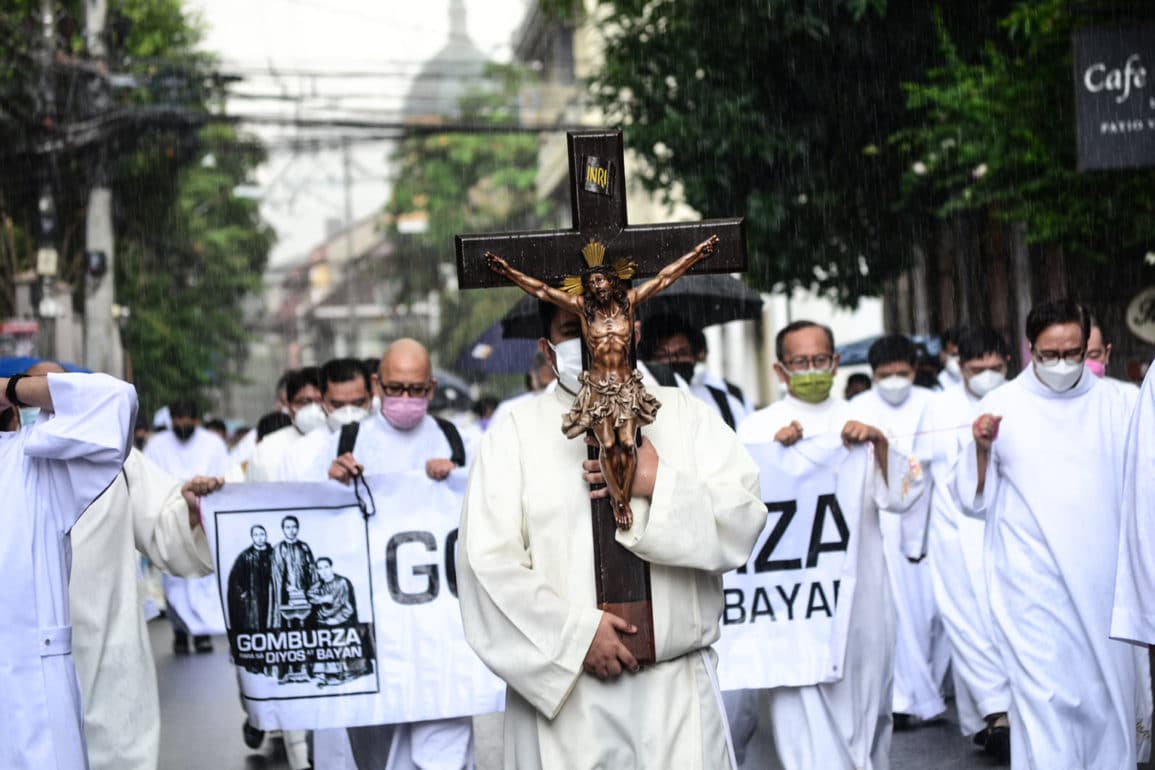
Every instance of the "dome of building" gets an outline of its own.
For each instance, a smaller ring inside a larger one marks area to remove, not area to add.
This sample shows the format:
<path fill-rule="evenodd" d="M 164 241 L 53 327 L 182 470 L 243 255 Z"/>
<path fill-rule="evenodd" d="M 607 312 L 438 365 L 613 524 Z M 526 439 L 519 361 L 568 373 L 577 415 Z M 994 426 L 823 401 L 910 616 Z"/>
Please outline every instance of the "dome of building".
<path fill-rule="evenodd" d="M 464 0 L 449 0 L 449 13 L 450 29 L 448 41 L 435 56 L 425 63 L 410 88 L 403 110 L 406 122 L 425 123 L 437 123 L 455 119 L 460 115 L 460 99 L 473 88 L 477 88 L 488 60 L 484 53 L 474 44 L 467 31 Z"/>

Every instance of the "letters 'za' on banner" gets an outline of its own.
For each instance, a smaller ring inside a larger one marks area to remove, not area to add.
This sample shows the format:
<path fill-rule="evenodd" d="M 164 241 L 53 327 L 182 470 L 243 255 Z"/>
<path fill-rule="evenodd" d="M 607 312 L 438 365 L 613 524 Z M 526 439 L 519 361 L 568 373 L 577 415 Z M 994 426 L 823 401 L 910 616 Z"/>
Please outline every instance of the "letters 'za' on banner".
<path fill-rule="evenodd" d="M 768 510 L 768 520 L 745 567 L 724 575 L 724 606 L 721 638 L 716 646 L 719 657 L 719 678 L 723 690 L 809 685 L 841 679 L 850 608 L 853 600 L 863 502 L 870 459 L 865 448 L 845 449 L 837 437 L 816 437 L 786 448 L 776 443 L 747 446 L 760 468 L 762 495 Z"/>
<path fill-rule="evenodd" d="M 378 514 L 364 517 L 351 491 L 335 483 L 232 485 L 204 500 L 204 522 L 217 565 L 217 578 L 226 618 L 231 653 L 251 721 L 261 729 L 308 729 L 417 721 L 483 713 L 501 708 L 504 686 L 482 665 L 464 640 L 456 597 L 455 543 L 461 491 L 418 474 L 392 474 L 369 479 Z"/>

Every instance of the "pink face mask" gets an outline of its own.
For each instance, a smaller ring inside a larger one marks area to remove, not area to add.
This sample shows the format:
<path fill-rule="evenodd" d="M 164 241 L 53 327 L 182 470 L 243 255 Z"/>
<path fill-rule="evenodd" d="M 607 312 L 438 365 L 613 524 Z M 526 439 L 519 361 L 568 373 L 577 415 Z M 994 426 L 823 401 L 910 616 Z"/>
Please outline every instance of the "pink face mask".
<path fill-rule="evenodd" d="M 1087 359 L 1085 362 L 1086 368 L 1090 370 L 1095 376 L 1101 378 L 1105 376 L 1105 365 L 1100 361 Z"/>
<path fill-rule="evenodd" d="M 404 431 L 412 430 L 420 423 L 427 412 L 429 401 L 424 397 L 386 396 L 382 398 L 381 407 L 382 416 L 396 429 Z"/>

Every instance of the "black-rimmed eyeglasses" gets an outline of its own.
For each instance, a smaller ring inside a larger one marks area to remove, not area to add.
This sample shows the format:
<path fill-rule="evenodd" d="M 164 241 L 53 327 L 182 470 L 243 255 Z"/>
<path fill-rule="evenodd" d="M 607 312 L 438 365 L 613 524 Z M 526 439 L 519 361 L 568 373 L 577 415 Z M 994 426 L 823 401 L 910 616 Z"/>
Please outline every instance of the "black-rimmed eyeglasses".
<path fill-rule="evenodd" d="M 1035 349 L 1033 352 L 1036 358 L 1040 363 L 1047 364 L 1051 364 L 1055 363 L 1061 359 L 1068 363 L 1075 364 L 1083 362 L 1086 352 L 1086 348 L 1079 348 L 1060 351 L 1056 350 L 1043 350 Z"/>
<path fill-rule="evenodd" d="M 821 354 L 809 357 L 803 356 L 793 357 L 783 362 L 787 370 L 794 372 L 800 372 L 810 370 L 814 370 L 823 371 L 828 370 L 832 367 L 834 360 L 834 355 Z"/>
<path fill-rule="evenodd" d="M 390 382 L 388 383 L 382 383 L 382 388 L 385 395 L 391 397 L 398 397 L 404 395 L 417 398 L 424 397 L 429 394 L 432 389 L 432 385 L 428 383 L 419 383 L 409 384 Z"/>

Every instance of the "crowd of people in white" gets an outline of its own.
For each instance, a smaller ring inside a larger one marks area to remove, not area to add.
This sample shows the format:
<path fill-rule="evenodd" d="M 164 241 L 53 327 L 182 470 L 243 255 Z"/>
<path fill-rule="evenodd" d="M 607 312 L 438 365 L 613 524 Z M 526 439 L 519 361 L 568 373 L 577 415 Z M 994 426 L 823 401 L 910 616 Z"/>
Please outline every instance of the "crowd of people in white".
<path fill-rule="evenodd" d="M 888 768 L 892 732 L 942 717 L 954 697 L 961 729 L 996 760 L 1018 768 L 1132 768 L 1149 756 L 1152 704 L 1148 646 L 1155 643 L 1155 374 L 1141 388 L 1106 377 L 1111 349 L 1087 308 L 1066 300 L 1034 307 L 1023 331 L 1031 353 L 1017 374 L 1009 343 L 989 327 L 964 327 L 944 338 L 941 376 L 923 388 L 918 347 L 902 334 L 880 337 L 870 349 L 871 387 L 846 401 L 832 392 L 840 360 L 829 328 L 797 320 L 777 334 L 775 370 L 783 397 L 756 412 L 737 388 L 708 374 L 701 332 L 669 318 L 642 328 L 637 350 L 644 381 L 663 406 L 639 443 L 632 523 L 616 539 L 651 564 L 657 663 L 640 667 L 622 643 L 631 625 L 596 606 L 589 508 L 590 483 L 601 479 L 581 440 L 566 440 L 559 427 L 579 387 L 581 354 L 578 317 L 544 305 L 534 388 L 467 425 L 429 413 L 437 385 L 427 350 L 415 340 L 397 340 L 377 362 L 342 359 L 285 373 L 276 410 L 233 449 L 202 425 L 196 402 L 170 404 L 164 428 L 133 445 L 137 396 L 132 386 L 102 374 L 68 374 L 48 362 L 0 382 L 0 472 L 4 477 L 0 640 L 1 710 L 0 765 L 7 768 L 157 768 L 161 722 L 155 674 L 139 591 L 139 552 L 162 573 L 175 653 L 207 652 L 226 624 L 198 501 L 229 483 L 352 482 L 364 475 L 419 469 L 434 481 L 469 472 L 457 557 L 463 633 L 485 664 L 507 682 L 504 758 L 509 768 Z M 798 686 L 720 692 L 715 672 L 725 572 L 745 566 L 769 521 L 749 445 L 800 447 L 825 437 L 868 448 L 873 461 L 855 466 L 866 488 L 842 612 L 841 676 Z M 284 733 L 292 768 L 472 768 L 472 719 Z M 254 749 L 264 734 L 246 721 L 241 737 Z"/>

